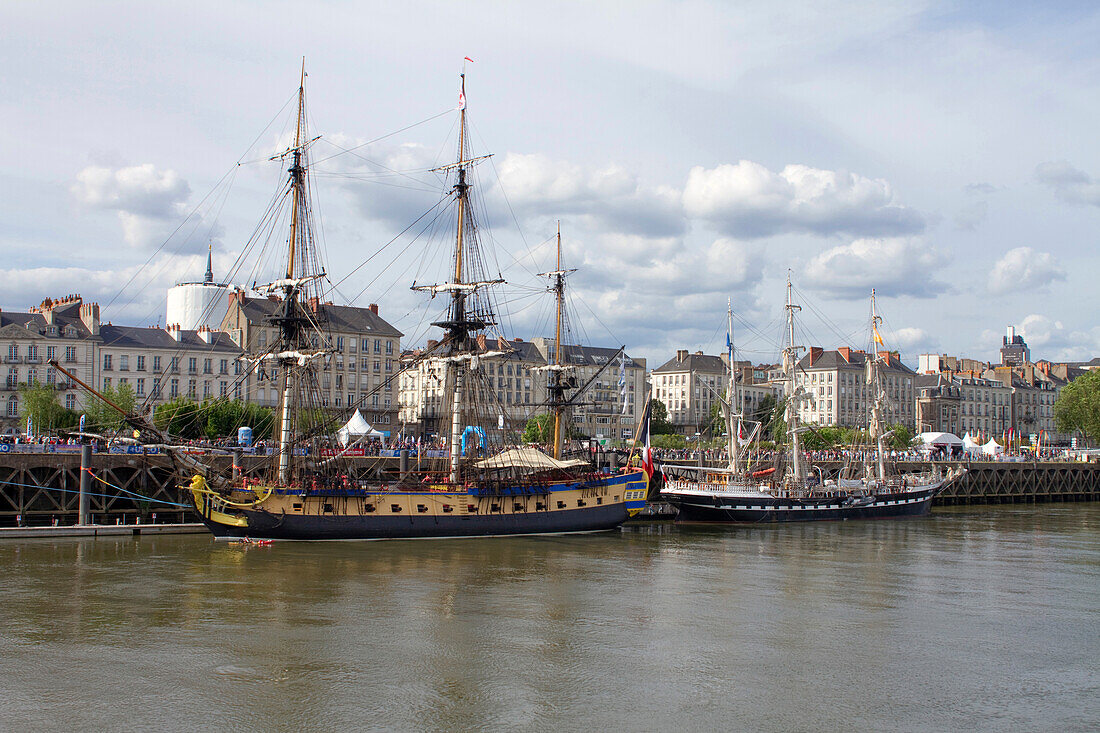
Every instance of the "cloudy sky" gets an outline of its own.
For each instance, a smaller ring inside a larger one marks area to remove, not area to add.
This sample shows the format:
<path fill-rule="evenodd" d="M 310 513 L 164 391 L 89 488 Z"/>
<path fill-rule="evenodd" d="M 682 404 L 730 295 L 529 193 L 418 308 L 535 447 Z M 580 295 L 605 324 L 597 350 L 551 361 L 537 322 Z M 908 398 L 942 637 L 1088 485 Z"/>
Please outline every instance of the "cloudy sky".
<path fill-rule="evenodd" d="M 888 337 L 910 362 L 926 350 L 994 359 L 1006 325 L 1016 324 L 1038 358 L 1085 359 L 1099 355 L 1100 181 L 1100 9 L 1093 3 L 919 2 L 588 2 L 573 3 L 7 3 L 0 8 L 3 96 L 0 309 L 23 310 L 46 297 L 77 293 L 101 303 L 105 320 L 128 324 L 163 323 L 164 291 L 172 282 L 201 277 L 207 244 L 214 243 L 216 273 L 250 283 L 255 270 L 233 268 L 284 174 L 268 157 L 284 142 L 301 60 L 306 57 L 317 206 L 335 300 L 381 303 L 382 313 L 415 341 L 425 336 L 410 279 L 430 280 L 436 256 L 400 233 L 441 199 L 443 183 L 426 169 L 453 157 L 458 75 L 468 55 L 468 95 L 474 152 L 494 154 L 476 173 L 492 265 L 519 289 L 501 296 L 515 311 L 503 323 L 510 336 L 546 335 L 545 312 L 533 304 L 534 274 L 549 269 L 550 241 L 559 218 L 576 301 L 574 323 L 587 339 L 663 363 L 678 347 L 717 353 L 724 345 L 727 298 L 739 316 L 737 340 L 754 361 L 774 360 L 788 269 L 807 317 L 802 342 L 827 347 L 865 345 L 869 290 L 876 287 Z"/>

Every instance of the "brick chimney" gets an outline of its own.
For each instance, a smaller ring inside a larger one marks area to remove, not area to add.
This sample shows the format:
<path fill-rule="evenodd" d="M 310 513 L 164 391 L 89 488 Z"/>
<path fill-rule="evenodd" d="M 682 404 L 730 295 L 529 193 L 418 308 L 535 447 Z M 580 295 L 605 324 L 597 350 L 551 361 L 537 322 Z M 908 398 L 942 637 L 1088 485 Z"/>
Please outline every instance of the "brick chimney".
<path fill-rule="evenodd" d="M 98 303 L 81 303 L 79 310 L 80 319 L 92 336 L 98 335 L 100 331 L 100 309 Z"/>
<path fill-rule="evenodd" d="M 320 300 L 315 296 L 309 298 L 307 302 L 310 310 L 315 314 L 318 312 L 320 305 Z"/>
<path fill-rule="evenodd" d="M 175 341 L 179 342 L 181 339 L 181 329 L 180 324 L 176 323 L 174 324 L 170 324 L 166 326 L 166 331 Z"/>
<path fill-rule="evenodd" d="M 379 308 L 377 304 L 371 303 L 373 304 L 369 304 L 368 308 L 373 314 L 377 315 L 379 311 Z"/>
<path fill-rule="evenodd" d="M 845 361 L 850 363 L 851 361 L 852 348 L 845 346 L 837 349 L 838 352 Z"/>
<path fill-rule="evenodd" d="M 815 346 L 810 347 L 808 356 L 809 358 L 808 365 L 811 366 L 820 358 L 823 353 L 823 349 L 820 347 Z"/>
<path fill-rule="evenodd" d="M 487 340 L 485 334 L 479 334 L 476 339 L 477 344 L 480 351 L 487 351 Z"/>
<path fill-rule="evenodd" d="M 689 351 L 685 350 L 677 350 L 676 355 L 677 362 L 682 363 L 687 359 Z"/>
<path fill-rule="evenodd" d="M 210 327 L 203 326 L 198 329 L 198 336 L 204 343 L 211 344 L 214 340 L 214 332 Z"/>

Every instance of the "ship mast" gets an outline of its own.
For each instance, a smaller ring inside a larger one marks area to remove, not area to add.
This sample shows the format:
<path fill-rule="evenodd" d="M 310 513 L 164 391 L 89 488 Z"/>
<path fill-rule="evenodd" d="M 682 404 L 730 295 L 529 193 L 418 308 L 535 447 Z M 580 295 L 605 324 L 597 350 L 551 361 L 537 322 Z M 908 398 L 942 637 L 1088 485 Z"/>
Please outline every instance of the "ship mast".
<path fill-rule="evenodd" d="M 882 387 L 881 370 L 881 358 L 877 346 L 884 346 L 877 327 L 882 323 L 881 317 L 877 315 L 875 293 L 873 288 L 871 298 L 872 358 L 868 363 L 867 382 L 873 393 L 873 398 L 869 424 L 869 437 L 875 441 L 876 473 L 879 480 L 885 479 L 885 458 L 884 443 L 886 436 L 883 431 L 882 412 L 886 396 Z M 870 457 L 865 458 L 865 476 L 870 477 Z"/>
<path fill-rule="evenodd" d="M 548 388 L 553 408 L 554 420 L 553 456 L 556 460 L 561 458 L 563 441 L 562 426 L 562 416 L 565 404 L 561 365 L 561 337 L 564 302 L 564 274 L 561 262 L 561 238 L 559 221 L 557 227 L 556 270 L 551 274 L 554 279 L 553 289 L 556 297 L 556 320 L 554 362 L 555 369 L 551 373 Z"/>
<path fill-rule="evenodd" d="M 447 320 L 431 324 L 444 329 L 446 348 L 442 357 L 432 360 L 444 364 L 448 374 L 453 373 L 449 459 L 450 465 L 449 480 L 456 484 L 461 478 L 461 442 L 465 415 L 463 410 L 466 369 L 476 370 L 478 357 L 471 345 L 470 333 L 489 326 L 491 317 L 488 313 L 468 312 L 468 298 L 485 286 L 503 283 L 503 279 L 468 281 L 464 249 L 477 246 L 473 234 L 467 177 L 470 165 L 483 158 L 467 159 L 468 136 L 466 117 L 465 72 L 461 76 L 459 145 L 457 162 L 434 170 L 438 172 L 456 171 L 456 181 L 452 189 L 457 205 L 457 216 L 453 278 L 451 282 L 433 285 L 413 285 L 413 290 L 436 294 L 444 292 L 449 293 L 451 300 Z M 504 352 L 486 352 L 479 357 L 494 356 Z M 475 269 L 478 263 L 476 256 L 473 261 Z"/>
<path fill-rule="evenodd" d="M 792 479 L 795 484 L 800 483 L 804 480 L 805 472 L 802 462 L 800 433 L 798 411 L 801 402 L 809 398 L 802 388 L 795 389 L 798 352 L 803 348 L 795 345 L 794 334 L 794 314 L 802 308 L 792 303 L 792 287 L 789 273 L 788 272 L 786 305 L 788 333 L 788 345 L 784 350 L 784 364 L 788 386 L 788 400 L 786 408 L 786 415 L 791 442 Z"/>
<path fill-rule="evenodd" d="M 732 302 L 728 299 L 728 344 L 729 378 L 727 392 L 728 405 L 727 414 L 727 433 L 729 437 L 728 443 L 730 478 L 731 482 L 734 476 L 740 472 L 740 445 L 739 441 L 742 423 L 741 402 L 738 398 L 735 374 L 732 313 Z"/>
<path fill-rule="evenodd" d="M 297 305 L 298 287 L 295 281 L 295 262 L 298 246 L 300 222 L 306 206 L 305 173 L 302 162 L 303 127 L 305 123 L 304 106 L 304 85 L 305 71 L 303 61 L 298 98 L 297 120 L 291 167 L 289 168 L 292 203 L 288 253 L 282 312 L 277 319 L 280 330 L 281 342 L 286 350 L 291 350 L 296 344 L 301 322 L 296 312 Z M 293 383 L 290 374 L 294 361 L 280 358 L 281 400 L 280 404 L 278 482 L 285 486 L 289 481 L 289 467 L 291 452 L 291 408 Z"/>

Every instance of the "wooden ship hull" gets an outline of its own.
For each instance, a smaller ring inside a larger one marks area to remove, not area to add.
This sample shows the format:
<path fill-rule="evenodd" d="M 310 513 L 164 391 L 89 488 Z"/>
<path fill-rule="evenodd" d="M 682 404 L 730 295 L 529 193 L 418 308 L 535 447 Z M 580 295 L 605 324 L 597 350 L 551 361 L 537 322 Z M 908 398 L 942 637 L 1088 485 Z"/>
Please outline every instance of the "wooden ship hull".
<path fill-rule="evenodd" d="M 216 537 L 285 540 L 349 540 L 472 537 L 590 532 L 614 529 L 645 507 L 647 483 L 644 471 L 632 471 L 540 486 L 517 486 L 485 492 L 476 487 L 461 491 L 448 491 L 443 485 L 419 492 L 363 489 L 320 489 L 304 493 L 299 489 L 264 489 L 256 486 L 224 497 L 206 488 L 204 482 L 193 481 L 189 493 L 202 520 Z M 258 501 L 257 491 L 265 497 Z"/>

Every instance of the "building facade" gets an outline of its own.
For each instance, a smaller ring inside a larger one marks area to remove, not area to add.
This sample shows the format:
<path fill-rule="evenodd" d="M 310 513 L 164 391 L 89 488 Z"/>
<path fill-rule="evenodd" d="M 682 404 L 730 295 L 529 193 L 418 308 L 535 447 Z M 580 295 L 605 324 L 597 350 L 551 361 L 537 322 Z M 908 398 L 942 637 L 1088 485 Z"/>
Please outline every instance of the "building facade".
<path fill-rule="evenodd" d="M 401 332 L 380 317 L 377 305 L 362 308 L 312 301 L 309 306 L 321 332 L 313 337 L 315 348 L 328 348 L 333 352 L 323 363 L 318 375 L 322 406 L 349 410 L 359 408 L 367 421 L 383 430 L 390 430 L 398 424 L 398 378 L 401 356 Z M 278 337 L 278 327 L 273 321 L 280 304 L 278 297 L 258 298 L 238 291 L 230 294 L 222 329 L 236 345 L 251 354 L 263 354 Z M 262 366 L 246 372 L 241 381 L 242 399 L 266 406 L 276 406 L 279 400 L 279 370 Z"/>
<path fill-rule="evenodd" d="M 134 391 L 136 404 L 153 409 L 159 404 L 181 398 L 200 401 L 218 398 L 244 398 L 241 384 L 243 365 L 239 358 L 243 352 L 226 334 L 206 328 L 184 330 L 175 325 L 167 328 L 101 325 L 97 361 L 97 387 L 102 388 L 116 388 L 126 385 Z"/>
<path fill-rule="evenodd" d="M 871 386 L 867 384 L 867 375 L 869 356 L 866 352 L 845 347 L 830 351 L 812 346 L 799 362 L 795 374 L 796 388 L 801 387 L 813 398 L 800 404 L 800 419 L 804 424 L 867 428 L 873 395 Z M 883 420 L 887 425 L 899 424 L 911 429 L 916 425 L 915 372 L 902 363 L 897 352 L 883 352 L 878 353 L 882 359 L 881 372 L 886 398 Z"/>
<path fill-rule="evenodd" d="M 697 434 L 712 437 L 709 433 L 714 415 L 720 414 L 720 405 L 725 398 L 729 379 L 728 357 L 707 355 L 699 351 L 690 354 L 687 350 L 678 350 L 676 356 L 652 371 L 651 378 L 654 399 L 660 400 L 666 407 L 669 421 L 678 433 L 690 436 Z M 758 413 L 767 397 L 778 398 L 781 392 L 777 386 L 767 383 L 768 367 L 754 367 L 748 362 L 736 361 L 734 367 L 736 371 L 737 393 L 741 403 L 741 413 L 750 418 Z"/>
<path fill-rule="evenodd" d="M 5 382 L 0 383 L 0 430 L 5 434 L 24 433 L 27 425 L 20 418 L 20 385 L 37 383 L 50 386 L 57 390 L 59 403 L 68 409 L 81 410 L 87 402 L 84 391 L 47 363 L 54 360 L 77 378 L 90 384 L 95 384 L 95 367 L 100 336 L 99 305 L 94 303 L 84 303 L 79 295 L 70 295 L 55 300 L 48 298 L 27 313 L 0 313 L 0 350 L 4 355 Z"/>
<path fill-rule="evenodd" d="M 571 412 L 571 428 L 574 435 L 614 444 L 632 440 L 638 415 L 637 404 L 645 395 L 645 360 L 628 357 L 617 359 L 618 349 L 562 345 L 562 363 L 572 367 L 571 374 L 579 386 L 592 382 Z M 540 337 L 529 341 L 517 338 L 506 342 L 479 336 L 479 351 L 491 355 L 479 359 L 477 389 L 474 400 L 488 414 L 495 413 L 506 430 L 521 434 L 531 416 L 548 412 L 547 371 L 543 368 L 555 361 L 554 340 Z M 448 434 L 450 427 L 450 407 L 446 400 L 450 390 L 444 365 L 427 358 L 421 349 L 404 355 L 400 386 L 401 422 L 406 434 L 430 437 Z M 433 349 L 437 342 L 428 341 L 427 350 Z M 621 372 L 624 384 L 619 384 Z"/>

